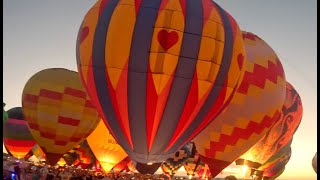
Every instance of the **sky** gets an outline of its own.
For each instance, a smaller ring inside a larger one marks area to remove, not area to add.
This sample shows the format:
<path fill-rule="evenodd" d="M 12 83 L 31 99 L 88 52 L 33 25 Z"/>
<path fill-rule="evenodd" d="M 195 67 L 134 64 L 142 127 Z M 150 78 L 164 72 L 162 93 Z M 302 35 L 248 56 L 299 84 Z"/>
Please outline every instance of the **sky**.
<path fill-rule="evenodd" d="M 294 136 L 292 146 L 292 156 L 284 172 L 278 179 L 295 180 L 293 179 L 315 180 L 316 174 L 311 167 L 311 161 L 317 149 L 317 79 L 316 75 L 317 71 L 316 61 L 317 55 L 316 47 L 317 31 L 316 25 L 317 17 L 316 0 L 303 1 L 299 0 L 271 0 L 267 1 L 257 0 L 226 1 L 216 0 L 218 4 L 233 16 L 242 30 L 253 32 L 266 41 L 274 50 L 280 59 L 285 71 L 287 81 L 291 83 L 299 93 L 302 100 L 304 112 L 300 126 Z M 3 100 L 6 104 L 6 110 L 14 107 L 21 106 L 21 96 L 24 85 L 31 76 L 43 69 L 56 67 L 76 70 L 76 40 L 78 30 L 84 16 L 96 1 L 92 0 L 30 0 L 26 1 L 20 0 L 4 0 L 3 5 L 3 75 Z"/>

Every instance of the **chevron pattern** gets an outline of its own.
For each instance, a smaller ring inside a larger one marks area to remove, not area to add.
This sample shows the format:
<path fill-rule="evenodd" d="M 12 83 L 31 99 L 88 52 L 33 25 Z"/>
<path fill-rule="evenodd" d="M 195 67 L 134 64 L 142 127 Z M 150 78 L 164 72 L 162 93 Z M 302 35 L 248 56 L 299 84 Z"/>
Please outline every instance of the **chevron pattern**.
<path fill-rule="evenodd" d="M 243 36 L 247 55 L 247 60 L 245 64 L 245 69 L 241 83 L 239 84 L 235 94 L 229 104 L 224 109 L 194 140 L 198 151 L 202 156 L 207 157 L 202 159 L 205 163 L 209 165 L 213 177 L 225 168 L 212 164 L 215 161 L 225 165 L 232 163 L 237 158 L 244 153 L 262 137 L 266 134 L 276 120 L 280 118 L 280 111 L 285 99 L 285 87 L 286 83 L 283 68 L 278 58 L 272 49 L 262 40 L 251 33 L 243 32 Z"/>

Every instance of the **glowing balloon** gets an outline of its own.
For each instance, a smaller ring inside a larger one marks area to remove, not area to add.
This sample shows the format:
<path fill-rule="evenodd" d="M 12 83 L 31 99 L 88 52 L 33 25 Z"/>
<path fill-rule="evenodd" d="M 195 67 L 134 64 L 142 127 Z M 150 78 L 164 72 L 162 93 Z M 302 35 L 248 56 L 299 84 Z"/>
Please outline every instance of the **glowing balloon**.
<path fill-rule="evenodd" d="M 283 169 L 284 169 L 286 165 L 289 161 L 290 160 L 292 151 L 291 152 L 291 147 L 287 147 L 289 148 L 286 148 L 286 152 L 281 154 L 283 155 L 279 157 L 273 164 L 268 166 L 268 168 L 265 164 L 264 167 L 258 168 L 261 169 L 263 172 L 263 176 L 266 177 L 276 177 L 279 172 Z"/>
<path fill-rule="evenodd" d="M 202 168 L 197 171 L 197 173 L 199 177 L 200 180 L 205 180 L 210 179 L 211 175 L 211 173 L 208 165 L 206 163 Z"/>
<path fill-rule="evenodd" d="M 271 127 L 280 116 L 280 111 L 285 99 L 286 85 L 284 71 L 280 62 L 274 51 L 261 39 L 257 36 L 251 33 L 243 32 L 243 37 L 247 56 L 247 60 L 244 66 L 245 71 L 243 74 L 243 79 L 237 88 L 232 100 L 227 104 L 223 110 L 194 140 L 195 144 L 203 162 L 209 165 L 212 176 L 214 177 L 219 174 L 222 170 L 244 153 L 266 134 Z"/>
<path fill-rule="evenodd" d="M 135 165 L 134 165 L 133 161 L 130 161 L 127 166 L 129 171 L 129 172 L 133 172 L 136 171 Z"/>
<path fill-rule="evenodd" d="M 91 149 L 88 144 L 87 140 L 84 140 L 75 151 L 79 158 L 74 164 L 75 166 L 79 166 L 79 165 L 84 169 L 90 167 L 90 165 L 94 165 L 96 159 Z"/>
<path fill-rule="evenodd" d="M 270 158 L 275 154 L 282 148 L 288 144 L 292 139 L 294 134 L 299 126 L 301 121 L 303 112 L 302 103 L 299 95 L 290 83 L 286 82 L 286 98 L 284 104 L 282 108 L 281 115 L 279 118 L 265 136 L 245 153 L 239 159 L 244 159 L 249 162 L 249 161 L 257 163 L 261 165 L 265 163 Z"/>
<path fill-rule="evenodd" d="M 317 153 L 316 151 L 315 155 L 312 160 L 312 166 L 315 172 L 317 173 Z"/>
<path fill-rule="evenodd" d="M 60 158 L 60 160 L 56 163 L 61 167 L 62 167 L 66 165 L 66 160 L 65 162 L 64 158 Z"/>
<path fill-rule="evenodd" d="M 103 121 L 100 121 L 100 122 L 96 128 L 86 139 L 89 146 L 96 158 L 102 166 L 103 170 L 107 173 L 118 163 L 126 157 L 128 156 L 125 152 L 109 132 Z"/>
<path fill-rule="evenodd" d="M 127 0 L 123 1 L 117 0 L 112 1 L 100 0 L 89 10 L 82 23 L 78 34 L 77 47 L 77 63 L 82 82 L 102 118 L 120 145 L 125 150 L 132 160 L 143 163 L 163 162 L 201 131 L 218 113 L 221 108 L 231 97 L 239 80 L 243 65 L 246 61 L 241 33 L 236 22 L 230 15 L 214 2 L 210 0 L 198 0 L 194 1 L 178 0 Z"/>
<path fill-rule="evenodd" d="M 161 168 L 164 173 L 170 176 L 173 176 L 182 166 L 188 159 L 191 154 L 191 153 L 193 145 L 194 144 L 188 143 L 179 150 L 174 154 L 172 154 L 170 158 L 165 161 L 161 164 Z"/>
<path fill-rule="evenodd" d="M 195 176 L 198 171 L 206 165 L 202 162 L 201 163 L 200 157 L 197 151 L 196 152 L 196 147 L 194 143 L 192 143 L 192 145 L 191 154 L 187 160 L 183 165 L 186 172 L 190 180 L 193 176 Z"/>
<path fill-rule="evenodd" d="M 3 130 L 3 138 L 4 144 L 7 150 L 10 154 L 16 158 L 24 158 L 29 152 L 36 143 L 29 130 L 24 116 L 22 112 L 22 108 L 20 107 L 17 107 L 10 109 L 7 111 L 8 115 L 8 119 L 4 125 Z"/>
<path fill-rule="evenodd" d="M 53 68 L 40 71 L 31 77 L 26 84 L 23 91 L 22 104 L 23 111 L 32 135 L 46 155 L 46 159 L 52 166 L 66 153 L 81 142 L 93 131 L 100 119 L 97 112 L 86 93 L 83 89 L 79 77 L 78 73 L 66 69 L 58 68 Z"/>
<path fill-rule="evenodd" d="M 118 173 L 122 172 L 122 171 L 126 170 L 127 166 L 131 161 L 130 157 L 128 156 L 125 158 L 117 164 L 112 168 L 113 172 Z"/>

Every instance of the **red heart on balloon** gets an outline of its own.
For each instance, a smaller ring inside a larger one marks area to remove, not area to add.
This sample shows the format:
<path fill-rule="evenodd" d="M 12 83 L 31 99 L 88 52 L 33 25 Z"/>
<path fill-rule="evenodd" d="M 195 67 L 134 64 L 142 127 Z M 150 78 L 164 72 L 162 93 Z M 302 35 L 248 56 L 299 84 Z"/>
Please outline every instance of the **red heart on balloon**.
<path fill-rule="evenodd" d="M 89 28 L 86 26 L 87 27 L 83 27 L 81 31 L 80 42 L 81 43 L 82 43 L 84 39 L 88 36 L 89 32 Z"/>
<path fill-rule="evenodd" d="M 163 29 L 164 30 L 160 30 L 158 34 L 158 40 L 160 44 L 164 49 L 166 52 L 169 49 L 178 42 L 179 37 L 177 32 L 175 31 L 168 32 L 167 30 Z"/>

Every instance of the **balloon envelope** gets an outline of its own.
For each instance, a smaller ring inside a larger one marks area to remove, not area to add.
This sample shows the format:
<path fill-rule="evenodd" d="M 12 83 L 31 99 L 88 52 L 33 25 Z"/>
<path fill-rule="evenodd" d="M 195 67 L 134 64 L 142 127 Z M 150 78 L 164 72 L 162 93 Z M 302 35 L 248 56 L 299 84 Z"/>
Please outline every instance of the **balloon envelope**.
<path fill-rule="evenodd" d="M 256 144 L 240 157 L 240 159 L 244 159 L 248 161 L 264 164 L 264 163 L 292 140 L 293 136 L 300 124 L 302 117 L 303 112 L 302 103 L 300 97 L 298 93 L 288 81 L 286 84 L 286 98 L 282 107 L 281 115 L 279 118 L 265 136 L 259 140 Z"/>
<path fill-rule="evenodd" d="M 117 164 L 112 168 L 113 172 L 118 173 L 119 173 L 124 170 L 126 170 L 127 166 L 131 161 L 130 157 L 128 156 L 125 158 Z"/>
<path fill-rule="evenodd" d="M 95 165 L 94 164 L 96 160 L 96 159 L 89 145 L 88 144 L 87 140 L 84 140 L 75 151 L 79 158 L 74 164 L 75 166 L 82 165 L 80 166 L 84 169 L 87 168 L 91 165 Z"/>
<path fill-rule="evenodd" d="M 107 173 L 118 163 L 126 157 L 128 156 L 125 152 L 113 137 L 105 125 L 103 121 L 100 121 L 100 122 L 96 128 L 86 139 L 89 146 L 96 158 L 102 166 L 103 170 Z"/>
<path fill-rule="evenodd" d="M 205 180 L 209 179 L 209 176 L 211 176 L 211 173 L 208 165 L 206 163 L 202 168 L 197 171 L 197 173 L 199 177 L 200 180 Z"/>
<path fill-rule="evenodd" d="M 8 119 L 4 125 L 3 130 L 3 138 L 4 144 L 7 150 L 8 151 L 9 151 L 11 155 L 17 158 L 23 158 L 30 152 L 32 148 L 36 143 L 29 130 L 23 114 L 22 112 L 22 108 L 20 107 L 16 107 L 9 110 L 8 111 Z"/>
<path fill-rule="evenodd" d="M 171 176 L 175 174 L 188 159 L 191 154 L 192 149 L 193 145 L 190 143 L 188 143 L 175 153 L 168 159 L 161 164 L 161 168 L 164 173 L 169 175 Z"/>
<path fill-rule="evenodd" d="M 267 168 L 263 169 L 263 176 L 268 177 L 277 177 L 281 174 L 279 174 L 284 169 L 286 165 L 289 161 L 290 160 L 292 151 L 290 146 L 287 150 L 287 152 L 280 157 L 276 162 Z"/>
<path fill-rule="evenodd" d="M 187 160 L 183 165 L 186 172 L 189 177 L 190 178 L 191 178 L 196 175 L 196 174 L 201 168 L 205 166 L 205 164 L 200 160 L 200 156 L 196 150 L 196 147 L 194 143 L 192 141 L 192 145 L 191 154 Z"/>
<path fill-rule="evenodd" d="M 62 156 L 81 142 L 93 131 L 100 119 L 97 112 L 83 88 L 77 72 L 72 71 L 60 68 L 53 68 L 43 70 L 37 73 L 30 78 L 23 89 L 22 102 L 23 111 L 32 135 L 46 155 L 46 160 L 53 166 Z"/>
<path fill-rule="evenodd" d="M 100 0 L 89 10 L 82 23 L 78 34 L 77 47 L 77 58 L 78 70 L 81 76 L 83 84 L 98 110 L 100 115 L 118 142 L 128 154 L 132 160 L 143 163 L 156 162 L 161 162 L 167 159 L 203 129 L 217 114 L 221 108 L 231 97 L 239 80 L 243 65 L 246 59 L 240 30 L 235 20 L 217 4 L 210 0 L 185 1 L 171 0 L 146 0 L 138 1 L 130 0 L 122 1 L 118 0 L 112 1 Z"/>
<path fill-rule="evenodd" d="M 195 144 L 203 162 L 209 165 L 212 176 L 214 177 L 220 173 L 221 171 L 249 149 L 266 134 L 271 127 L 280 116 L 281 108 L 285 100 L 286 86 L 284 71 L 280 62 L 277 56 L 270 46 L 259 37 L 251 33 L 243 32 L 243 36 L 247 58 L 244 68 L 243 78 L 230 102 L 225 107 L 221 113 L 199 134 L 194 139 Z"/>

